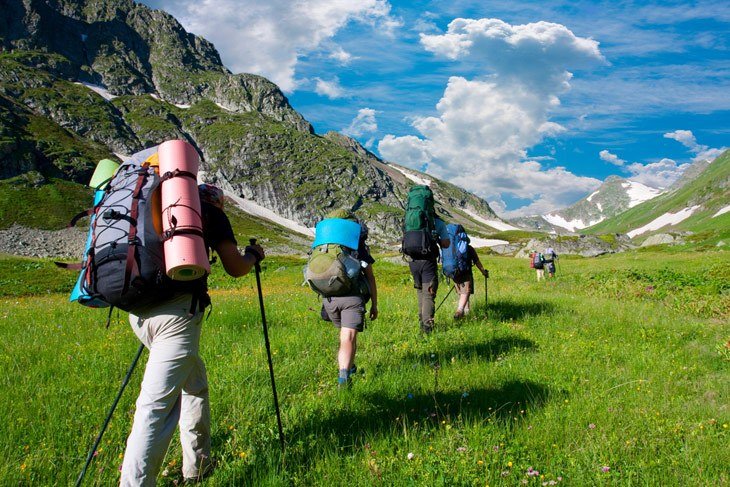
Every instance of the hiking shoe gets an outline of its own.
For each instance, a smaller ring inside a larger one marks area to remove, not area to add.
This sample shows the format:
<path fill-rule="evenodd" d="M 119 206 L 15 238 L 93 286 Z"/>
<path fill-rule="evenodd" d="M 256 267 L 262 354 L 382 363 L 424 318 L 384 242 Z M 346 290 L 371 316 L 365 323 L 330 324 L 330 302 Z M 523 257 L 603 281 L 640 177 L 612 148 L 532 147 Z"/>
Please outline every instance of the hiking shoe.
<path fill-rule="evenodd" d="M 357 373 L 358 369 L 356 365 L 357 364 L 353 364 L 351 368 L 350 368 L 348 372 L 348 376 L 351 376 Z"/>
<path fill-rule="evenodd" d="M 433 330 L 434 326 L 433 327 L 433 323 L 424 323 L 426 324 L 421 324 L 420 329 L 422 334 L 426 335 L 430 334 Z"/>
<path fill-rule="evenodd" d="M 464 312 L 464 311 L 457 310 L 454 315 L 454 319 L 457 320 L 463 318 L 465 313 Z"/>
<path fill-rule="evenodd" d="M 341 377 L 338 377 L 338 379 L 337 386 L 338 390 L 346 390 L 350 388 L 352 383 L 352 381 L 349 377 L 345 378 Z"/>

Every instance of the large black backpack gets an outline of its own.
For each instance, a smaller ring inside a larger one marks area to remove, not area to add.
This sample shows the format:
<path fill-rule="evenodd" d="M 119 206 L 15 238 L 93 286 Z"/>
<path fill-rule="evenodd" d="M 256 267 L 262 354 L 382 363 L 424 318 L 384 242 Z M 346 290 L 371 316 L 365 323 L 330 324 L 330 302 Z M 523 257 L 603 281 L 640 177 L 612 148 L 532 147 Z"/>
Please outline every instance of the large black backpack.
<path fill-rule="evenodd" d="M 409 190 L 406 208 L 404 226 L 404 233 L 402 241 L 402 253 L 416 259 L 426 257 L 434 253 L 436 249 L 434 236 L 435 228 L 435 204 L 433 194 L 429 186 L 416 185 Z"/>
<path fill-rule="evenodd" d="M 153 198 L 160 185 L 160 177 L 146 160 L 158 151 L 156 147 L 138 153 L 121 165 L 105 190 L 105 194 L 93 209 L 89 246 L 85 253 L 75 301 L 91 307 L 112 306 L 126 311 L 169 298 L 174 292 L 174 287 L 165 272 L 162 236 L 155 227 L 154 221 L 159 219 L 160 208 L 152 204 Z"/>

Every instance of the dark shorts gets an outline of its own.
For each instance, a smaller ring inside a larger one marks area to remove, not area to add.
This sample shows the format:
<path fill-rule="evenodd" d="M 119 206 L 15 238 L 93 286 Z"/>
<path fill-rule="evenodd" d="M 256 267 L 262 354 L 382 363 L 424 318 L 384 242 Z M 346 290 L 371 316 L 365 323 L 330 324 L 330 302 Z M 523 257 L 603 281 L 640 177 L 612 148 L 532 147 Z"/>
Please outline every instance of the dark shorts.
<path fill-rule="evenodd" d="M 455 287 L 457 294 L 463 295 L 464 294 L 474 294 L 474 279 L 472 271 L 462 274 L 456 274 L 453 279 Z"/>
<path fill-rule="evenodd" d="M 438 286 L 438 266 L 436 261 L 426 260 L 415 260 L 410 262 L 409 263 L 409 267 L 414 280 L 414 287 L 417 289 L 422 289 L 424 283 L 428 286 L 433 285 L 436 289 Z"/>
<path fill-rule="evenodd" d="M 361 333 L 364 329 L 365 303 L 363 298 L 359 296 L 344 296 L 342 297 L 323 298 L 322 304 L 327 314 L 335 327 L 339 328 L 343 327 L 353 329 Z"/>

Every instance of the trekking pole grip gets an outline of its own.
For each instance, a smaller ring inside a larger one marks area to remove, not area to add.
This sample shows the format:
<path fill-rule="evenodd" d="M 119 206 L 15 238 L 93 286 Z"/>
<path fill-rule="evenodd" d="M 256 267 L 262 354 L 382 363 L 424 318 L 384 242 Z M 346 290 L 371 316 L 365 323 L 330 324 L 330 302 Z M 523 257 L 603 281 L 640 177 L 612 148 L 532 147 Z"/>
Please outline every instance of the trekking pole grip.
<path fill-rule="evenodd" d="M 259 259 L 257 256 L 255 259 L 255 267 L 257 272 L 260 272 L 260 268 Z M 257 239 L 255 238 L 250 238 L 249 241 L 250 245 L 252 246 L 256 245 Z"/>

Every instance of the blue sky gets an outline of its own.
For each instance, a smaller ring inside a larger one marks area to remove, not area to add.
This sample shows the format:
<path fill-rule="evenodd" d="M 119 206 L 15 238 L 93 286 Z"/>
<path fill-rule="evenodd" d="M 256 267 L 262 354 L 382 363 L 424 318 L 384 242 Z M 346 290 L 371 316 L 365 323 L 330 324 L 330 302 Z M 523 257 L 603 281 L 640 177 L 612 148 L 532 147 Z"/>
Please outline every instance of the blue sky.
<path fill-rule="evenodd" d="M 143 3 L 169 11 L 189 30 L 213 42 L 231 71 L 260 73 L 281 86 L 293 106 L 322 134 L 332 129 L 349 134 L 382 158 L 439 176 L 484 197 L 500 215 L 508 217 L 546 212 L 566 206 L 590 193 L 609 175 L 619 175 L 657 187 L 670 185 L 693 160 L 713 157 L 728 144 L 730 127 L 730 3 L 715 0 L 691 2 L 471 1 L 325 0 L 148 0 Z"/>

